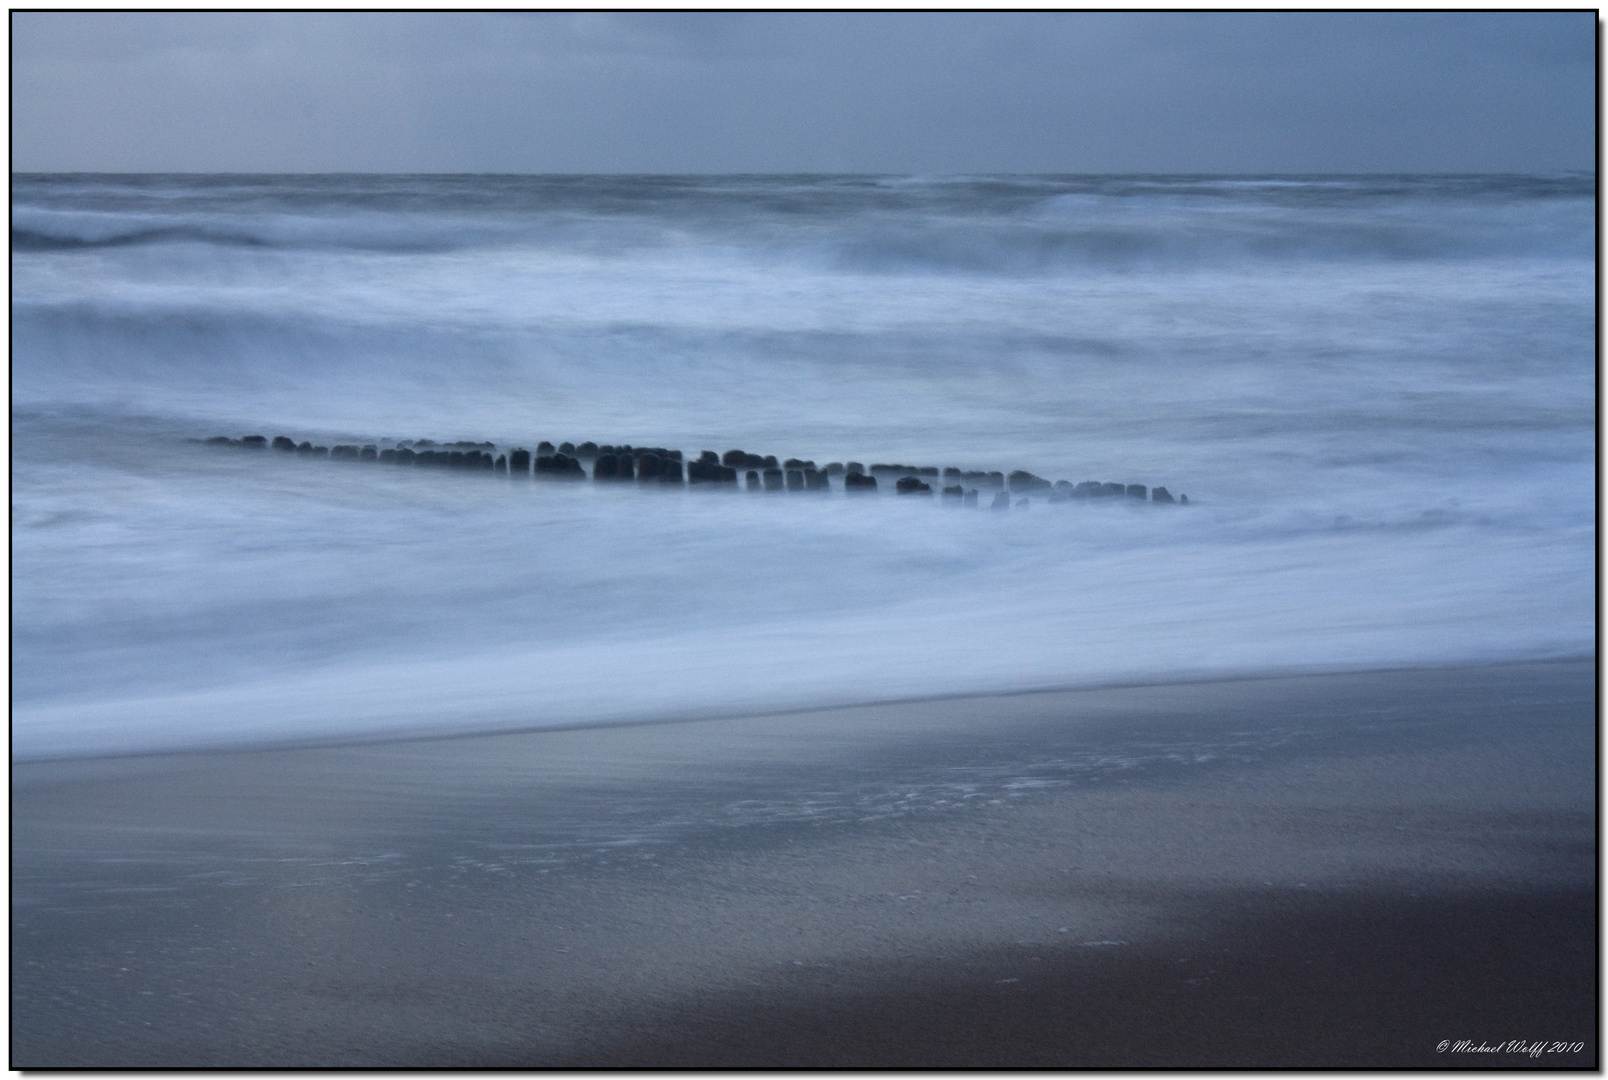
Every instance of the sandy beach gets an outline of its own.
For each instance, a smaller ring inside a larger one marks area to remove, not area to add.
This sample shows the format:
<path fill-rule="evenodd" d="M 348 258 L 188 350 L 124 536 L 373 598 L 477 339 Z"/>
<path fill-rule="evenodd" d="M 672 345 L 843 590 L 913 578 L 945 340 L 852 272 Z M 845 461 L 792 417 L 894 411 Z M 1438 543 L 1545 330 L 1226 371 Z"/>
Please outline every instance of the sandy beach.
<path fill-rule="evenodd" d="M 1596 1068 L 1598 1059 L 1594 664 L 1582 661 L 1375 672 L 949 699 L 780 715 L 357 745 L 33 762 L 13 766 L 12 1068 L 119 1066 L 1451 1066 Z"/>

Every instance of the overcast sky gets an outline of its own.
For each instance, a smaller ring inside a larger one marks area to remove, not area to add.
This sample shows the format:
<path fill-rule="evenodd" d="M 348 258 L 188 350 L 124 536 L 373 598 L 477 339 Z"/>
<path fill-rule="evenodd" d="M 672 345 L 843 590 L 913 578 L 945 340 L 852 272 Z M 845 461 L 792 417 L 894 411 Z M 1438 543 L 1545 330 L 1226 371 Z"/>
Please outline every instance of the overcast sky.
<path fill-rule="evenodd" d="M 1595 168 L 1595 12 L 1573 13 L 714 13 L 710 14 L 28 13 L 12 14 L 13 168 L 20 171 L 858 172 L 1197 172 L 1546 171 Z"/>

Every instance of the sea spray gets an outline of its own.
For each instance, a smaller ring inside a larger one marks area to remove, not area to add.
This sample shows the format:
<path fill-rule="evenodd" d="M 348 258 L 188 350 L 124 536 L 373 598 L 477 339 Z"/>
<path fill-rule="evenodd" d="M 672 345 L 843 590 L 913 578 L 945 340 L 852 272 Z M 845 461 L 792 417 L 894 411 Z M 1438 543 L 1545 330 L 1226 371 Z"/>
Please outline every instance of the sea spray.
<path fill-rule="evenodd" d="M 1155 678 L 1584 654 L 1593 649 L 1594 441 L 1593 187 L 1591 177 L 1149 178 L 20 177 L 13 191 L 13 735 L 17 756 L 681 715 Z M 901 462 L 1155 484 L 1191 495 L 1188 514 L 1089 501 L 1018 514 L 949 513 L 938 500 L 667 499 L 612 485 L 506 487 L 346 463 L 207 452 L 185 438 L 284 431 L 330 446 L 418 436 L 516 446 L 604 437 L 647 447 L 762 448 L 817 461 Z"/>

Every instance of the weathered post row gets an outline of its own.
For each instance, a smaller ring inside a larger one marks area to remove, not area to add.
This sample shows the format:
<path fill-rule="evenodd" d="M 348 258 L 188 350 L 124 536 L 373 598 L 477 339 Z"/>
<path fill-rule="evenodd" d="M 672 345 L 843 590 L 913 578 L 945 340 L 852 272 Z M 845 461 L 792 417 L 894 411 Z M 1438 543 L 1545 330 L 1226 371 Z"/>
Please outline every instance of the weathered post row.
<path fill-rule="evenodd" d="M 238 440 L 220 435 L 205 440 L 206 444 L 341 460 L 492 473 L 536 480 L 583 481 L 742 489 L 752 492 L 791 493 L 830 493 L 839 487 L 847 495 L 875 494 L 890 487 L 899 496 L 932 497 L 937 485 L 944 506 L 980 507 L 980 493 L 991 489 L 990 509 L 1025 509 L 1035 495 L 1050 503 L 1116 498 L 1162 504 L 1188 504 L 1187 496 L 1174 497 L 1166 487 L 1093 481 L 1051 481 L 1020 469 L 1009 473 L 884 463 L 834 462 L 818 468 L 814 461 L 729 450 L 723 455 L 704 450 L 696 460 L 684 460 L 682 451 L 657 447 L 539 442 L 534 452 L 519 446 L 503 451 L 493 442 L 438 443 L 428 439 L 398 441 L 382 448 L 379 444 L 341 444 L 328 447 L 279 435 L 270 442 L 265 436 L 251 435 Z"/>

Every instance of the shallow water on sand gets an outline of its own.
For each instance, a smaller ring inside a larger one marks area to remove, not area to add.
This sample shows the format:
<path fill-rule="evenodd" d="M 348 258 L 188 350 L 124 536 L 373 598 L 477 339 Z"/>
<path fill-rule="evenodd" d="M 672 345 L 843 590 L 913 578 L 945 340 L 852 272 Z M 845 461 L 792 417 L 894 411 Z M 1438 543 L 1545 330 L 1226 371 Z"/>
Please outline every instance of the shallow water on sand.
<path fill-rule="evenodd" d="M 1593 1003 L 1593 664 L 1564 662 L 1006 696 L 764 717 L 346 746 L 23 762 L 13 770 L 13 1047 L 21 1065 L 652 1064 L 664 1053 L 685 1064 L 1202 1063 L 1431 1063 L 1442 1030 L 1513 1021 L 1589 1040 Z"/>

